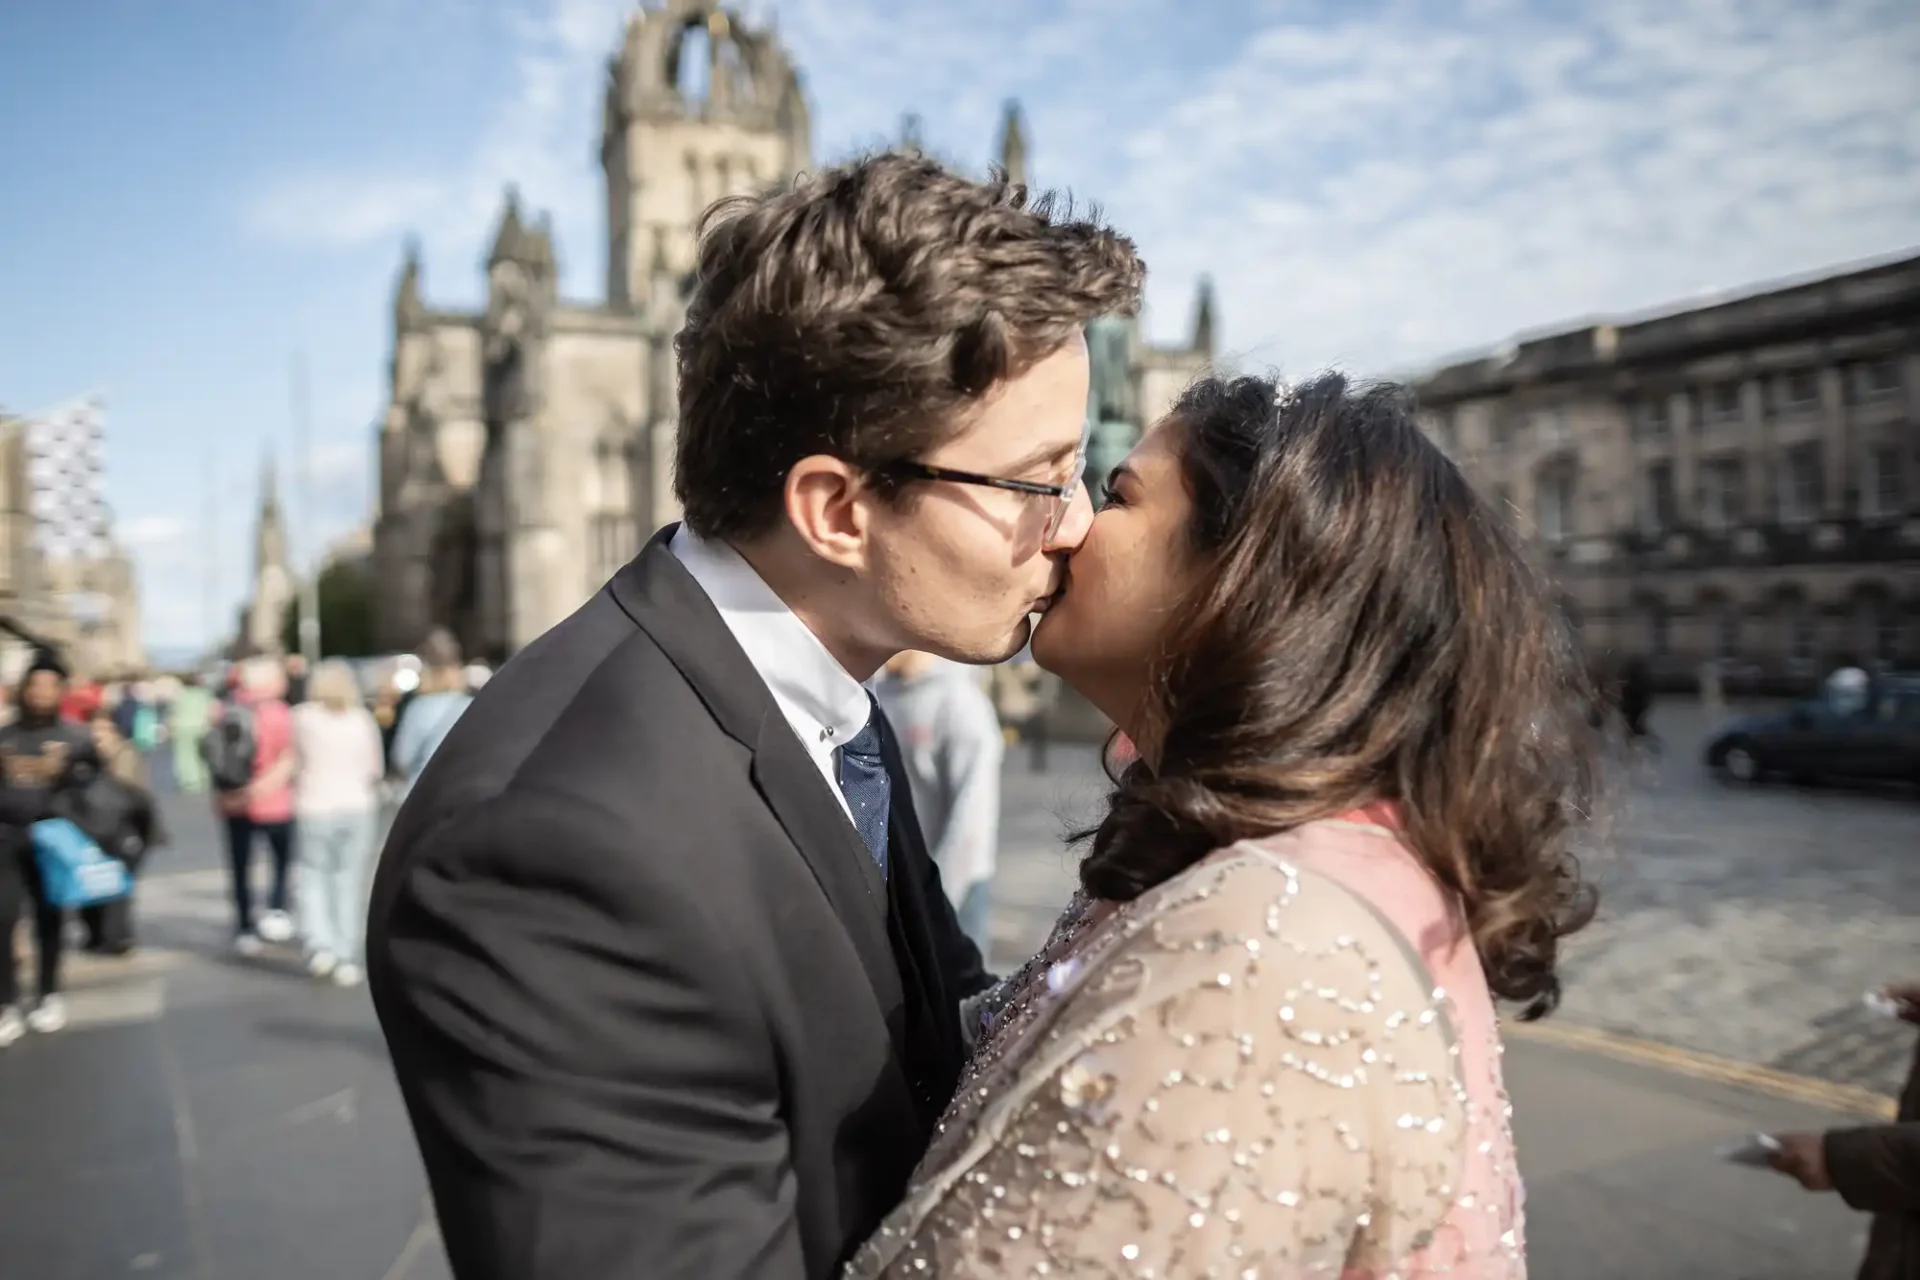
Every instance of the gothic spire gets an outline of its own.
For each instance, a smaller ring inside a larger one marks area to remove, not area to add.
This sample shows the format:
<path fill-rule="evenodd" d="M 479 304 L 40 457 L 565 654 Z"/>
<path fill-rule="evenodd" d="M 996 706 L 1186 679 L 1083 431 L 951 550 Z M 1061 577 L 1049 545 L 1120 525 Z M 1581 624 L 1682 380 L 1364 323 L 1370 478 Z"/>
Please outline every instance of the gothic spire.
<path fill-rule="evenodd" d="M 395 310 L 398 324 L 403 330 L 425 313 L 420 290 L 420 244 L 418 238 L 410 236 L 406 242 L 404 261 L 395 287 Z"/>
<path fill-rule="evenodd" d="M 1023 186 L 1028 182 L 1027 167 L 1027 144 L 1021 111 L 1018 101 L 1009 99 L 1005 105 L 999 150 L 999 164 L 1006 173 L 1009 181 Z"/>
<path fill-rule="evenodd" d="M 923 153 L 922 129 L 920 117 L 914 113 L 907 113 L 902 117 L 901 136 L 901 150 L 912 155 L 918 155 Z"/>
<path fill-rule="evenodd" d="M 1213 287 L 1210 277 L 1202 275 L 1199 282 L 1195 307 L 1191 343 L 1191 349 L 1211 357 L 1214 351 L 1215 329 L 1215 307 Z"/>
<path fill-rule="evenodd" d="M 510 184 L 505 190 L 504 207 L 496 237 L 488 260 L 490 265 L 501 261 L 520 258 L 528 236 L 520 212 L 518 187 Z"/>
<path fill-rule="evenodd" d="M 269 446 L 263 450 L 260 486 L 260 511 L 263 518 L 278 511 L 277 472 L 274 450 Z"/>

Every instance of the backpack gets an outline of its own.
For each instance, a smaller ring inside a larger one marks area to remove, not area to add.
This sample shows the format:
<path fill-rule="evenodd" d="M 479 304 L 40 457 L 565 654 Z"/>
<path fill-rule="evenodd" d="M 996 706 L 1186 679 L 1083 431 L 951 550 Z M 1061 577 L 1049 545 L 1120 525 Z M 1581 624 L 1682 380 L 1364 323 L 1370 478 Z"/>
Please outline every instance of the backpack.
<path fill-rule="evenodd" d="M 132 867 L 138 866 L 151 846 L 163 839 L 150 793 L 103 770 L 59 790 L 50 798 L 48 817 L 67 819 L 97 845 L 103 853 Z"/>
<path fill-rule="evenodd" d="M 74 823 L 62 817 L 37 821 L 30 827 L 31 841 L 41 879 L 41 889 L 48 906 L 65 909 L 93 906 L 129 896 L 133 884 L 127 866 L 103 853 L 96 843 Z"/>
<path fill-rule="evenodd" d="M 215 788 L 221 791 L 237 791 L 249 785 L 253 778 L 257 747 L 254 712 L 244 705 L 236 702 L 224 707 L 218 721 L 207 730 L 200 743 L 200 752 L 207 765 Z"/>

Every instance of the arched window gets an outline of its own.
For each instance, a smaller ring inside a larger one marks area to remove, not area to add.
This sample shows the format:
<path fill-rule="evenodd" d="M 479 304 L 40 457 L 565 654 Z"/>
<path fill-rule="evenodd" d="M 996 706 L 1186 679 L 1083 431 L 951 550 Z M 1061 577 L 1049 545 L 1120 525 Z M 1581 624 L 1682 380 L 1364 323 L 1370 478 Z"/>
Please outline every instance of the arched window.
<path fill-rule="evenodd" d="M 1642 639 L 1645 654 L 1650 657 L 1663 658 L 1671 654 L 1671 627 L 1670 612 L 1664 600 L 1656 596 L 1644 596 L 1637 602 L 1635 611 L 1639 616 L 1643 630 Z"/>
<path fill-rule="evenodd" d="M 1702 593 L 1698 600 L 1697 612 L 1703 631 L 1701 635 L 1710 656 L 1721 659 L 1730 659 L 1739 655 L 1741 636 L 1739 613 L 1731 600 L 1720 591 L 1711 589 Z"/>
<path fill-rule="evenodd" d="M 709 97 L 712 60 L 712 46 L 705 20 L 695 20 L 689 22 L 681 31 L 674 45 L 674 64 L 671 69 L 673 83 L 684 100 L 690 105 L 704 103 Z"/>
<path fill-rule="evenodd" d="M 1558 543 L 1573 537 L 1577 532 L 1577 468 L 1571 458 L 1561 457 L 1543 466 L 1536 476 L 1536 525 L 1541 538 L 1550 543 Z"/>
<path fill-rule="evenodd" d="M 1900 617 L 1892 592 L 1882 583 L 1865 583 L 1854 589 L 1850 603 L 1851 625 L 1850 648 L 1864 659 L 1890 664 L 1900 653 Z"/>

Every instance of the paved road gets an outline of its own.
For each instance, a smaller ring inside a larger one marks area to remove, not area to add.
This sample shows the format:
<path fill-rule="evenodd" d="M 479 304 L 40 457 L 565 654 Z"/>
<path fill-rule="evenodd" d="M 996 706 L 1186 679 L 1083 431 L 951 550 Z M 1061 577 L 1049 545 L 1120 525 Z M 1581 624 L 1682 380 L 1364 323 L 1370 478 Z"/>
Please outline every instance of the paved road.
<path fill-rule="evenodd" d="M 1909 1054 L 1903 1026 L 1869 1016 L 1859 999 L 1866 989 L 1891 977 L 1920 976 L 1920 802 L 1911 791 L 1729 786 L 1707 776 L 1699 761 L 1707 720 L 1685 704 L 1657 708 L 1652 721 L 1668 744 L 1660 759 L 1615 771 L 1604 830 L 1585 862 L 1603 892 L 1596 924 L 1568 942 L 1564 1019 L 1730 1058 L 1891 1093 L 1896 1091 Z M 1008 908 L 997 921 L 996 949 L 1003 959 L 1027 953 L 1044 934 L 1073 880 L 1074 856 L 1062 849 L 1061 834 L 1096 814 L 1104 787 L 1091 748 L 1055 748 L 1045 774 L 1032 774 L 1020 752 L 1009 758 L 1001 898 Z"/>
<path fill-rule="evenodd" d="M 200 1280 L 424 1280 L 447 1275 L 411 1140 L 366 997 L 301 980 L 289 952 L 245 965 L 224 958 L 225 893 L 209 822 L 195 809 L 174 806 L 180 841 L 143 889 L 147 949 L 128 961 L 80 960 L 72 970 L 74 1027 L 57 1037 L 33 1037 L 0 1056 L 0 1276 L 30 1280 L 90 1280 L 127 1274 Z M 1860 1247 L 1863 1223 L 1830 1197 L 1809 1197 L 1784 1180 L 1717 1162 L 1716 1147 L 1758 1127 L 1824 1127 L 1847 1117 L 1535 1042 L 1515 1041 L 1507 1060 L 1529 1197 L 1534 1273 L 1560 1280 L 1677 1276 L 1750 1280 L 1846 1274 Z M 1071 862 L 1052 842 L 1056 817 L 1028 803 L 1008 825 L 1036 839 L 1008 856 L 1001 950 L 1022 945 L 1050 919 Z M 1009 785 L 1052 790 L 1064 774 Z"/>

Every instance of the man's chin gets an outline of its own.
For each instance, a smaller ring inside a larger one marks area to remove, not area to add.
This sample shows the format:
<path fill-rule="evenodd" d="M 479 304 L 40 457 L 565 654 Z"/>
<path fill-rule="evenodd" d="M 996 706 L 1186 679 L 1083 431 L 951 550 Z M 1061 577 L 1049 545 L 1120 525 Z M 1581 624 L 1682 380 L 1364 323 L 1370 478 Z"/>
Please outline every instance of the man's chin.
<path fill-rule="evenodd" d="M 1031 617 L 1022 616 L 1009 631 L 990 641 L 983 638 L 962 642 L 956 637 L 943 643 L 927 640 L 916 646 L 951 661 L 966 665 L 985 666 L 997 665 L 1015 657 L 1026 647 L 1034 631 Z"/>
<path fill-rule="evenodd" d="M 1003 647 L 1004 655 L 992 661 L 1003 662 L 1016 656 L 1027 647 L 1037 628 L 1032 614 L 1021 617 L 1010 633 Z"/>

